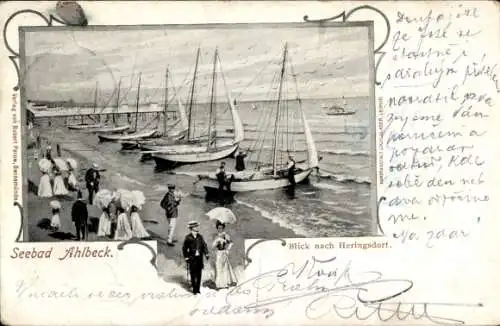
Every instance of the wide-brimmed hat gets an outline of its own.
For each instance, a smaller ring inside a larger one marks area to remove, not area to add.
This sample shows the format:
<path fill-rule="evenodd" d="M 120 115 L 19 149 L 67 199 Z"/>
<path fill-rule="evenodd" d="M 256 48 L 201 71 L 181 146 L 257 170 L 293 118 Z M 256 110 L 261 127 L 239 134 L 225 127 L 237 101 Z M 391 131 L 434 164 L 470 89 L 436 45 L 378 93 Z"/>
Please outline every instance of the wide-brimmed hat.
<path fill-rule="evenodd" d="M 98 168 L 99 167 L 97 163 L 93 163 L 92 166 L 94 168 Z"/>
<path fill-rule="evenodd" d="M 173 184 L 168 184 L 168 189 L 175 189 L 175 185 Z"/>
<path fill-rule="evenodd" d="M 200 224 L 196 221 L 190 221 L 188 224 L 188 228 L 191 228 L 189 229 L 196 227 L 200 226 L 198 225 Z"/>

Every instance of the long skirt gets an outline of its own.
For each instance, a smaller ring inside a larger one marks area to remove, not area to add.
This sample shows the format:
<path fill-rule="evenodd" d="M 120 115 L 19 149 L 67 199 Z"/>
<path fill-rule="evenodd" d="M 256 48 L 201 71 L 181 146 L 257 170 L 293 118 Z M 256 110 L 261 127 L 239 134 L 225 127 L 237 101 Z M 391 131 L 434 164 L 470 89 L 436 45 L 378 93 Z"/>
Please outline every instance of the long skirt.
<path fill-rule="evenodd" d="M 111 221 L 108 215 L 104 212 L 100 215 L 98 229 L 97 235 L 101 237 L 109 236 L 111 233 Z"/>
<path fill-rule="evenodd" d="M 68 177 L 68 185 L 69 189 L 73 191 L 76 190 L 77 185 L 77 181 L 73 173 L 74 172 L 70 172 L 69 176 Z"/>
<path fill-rule="evenodd" d="M 134 237 L 141 238 L 149 237 L 149 234 L 144 227 L 140 218 L 139 213 L 135 212 L 131 214 L 131 218 L 132 234 Z"/>
<path fill-rule="evenodd" d="M 64 180 L 62 176 L 60 175 L 56 175 L 54 179 L 54 191 L 53 189 L 54 195 L 59 196 L 67 195 L 68 193 L 68 191 L 64 183 Z"/>
<path fill-rule="evenodd" d="M 215 269 L 215 284 L 218 289 L 222 288 L 226 288 L 236 284 L 237 283 L 237 279 L 233 269 L 229 261 L 228 250 L 216 250 Z"/>
<path fill-rule="evenodd" d="M 128 240 L 133 237 L 132 236 L 132 232 L 126 213 L 122 213 L 118 215 L 117 222 L 117 226 L 116 228 L 114 240 Z"/>
<path fill-rule="evenodd" d="M 52 197 L 53 195 L 50 179 L 49 175 L 47 174 L 43 174 L 40 180 L 40 182 L 38 188 L 38 196 L 41 197 Z"/>
<path fill-rule="evenodd" d="M 60 219 L 59 214 L 54 214 L 51 219 L 51 227 L 56 229 L 60 228 L 61 222 L 60 224 Z"/>

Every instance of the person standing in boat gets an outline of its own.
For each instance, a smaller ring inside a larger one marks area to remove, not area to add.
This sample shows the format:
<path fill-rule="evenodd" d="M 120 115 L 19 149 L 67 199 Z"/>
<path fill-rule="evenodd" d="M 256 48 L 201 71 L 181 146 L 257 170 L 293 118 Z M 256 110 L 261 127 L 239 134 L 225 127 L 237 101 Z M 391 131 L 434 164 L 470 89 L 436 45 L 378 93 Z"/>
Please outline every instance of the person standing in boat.
<path fill-rule="evenodd" d="M 245 169 L 245 162 L 244 160 L 247 155 L 246 154 L 246 153 L 241 150 L 239 150 L 239 151 L 235 158 L 236 162 L 236 166 L 235 167 L 236 171 L 244 171 Z"/>
<path fill-rule="evenodd" d="M 294 178 L 296 164 L 295 160 L 294 160 L 292 155 L 289 155 L 289 158 L 287 164 L 287 175 L 291 186 L 295 186 L 296 182 L 295 181 L 295 176 Z"/>
<path fill-rule="evenodd" d="M 46 153 L 45 158 L 49 160 L 50 161 L 52 161 L 52 148 L 49 144 L 46 149 Z"/>
<path fill-rule="evenodd" d="M 195 221 L 188 222 L 188 225 L 190 232 L 185 238 L 183 245 L 182 252 L 189 269 L 193 294 L 200 294 L 201 277 L 204 266 L 203 256 L 205 256 L 208 261 L 209 257 L 209 253 L 207 245 L 201 234 L 199 234 L 199 223 Z"/>
<path fill-rule="evenodd" d="M 222 193 L 227 181 L 226 182 L 226 177 L 225 162 L 221 162 L 219 167 L 216 171 L 216 176 L 219 186 L 219 192 Z"/>
<path fill-rule="evenodd" d="M 178 207 L 180 203 L 181 199 L 175 192 L 175 185 L 171 184 L 168 187 L 168 191 L 165 195 L 159 205 L 165 210 L 166 217 L 168 222 L 168 234 L 167 245 L 174 246 L 174 242 L 177 242 L 173 238 L 175 233 L 175 229 L 178 215 Z"/>
<path fill-rule="evenodd" d="M 100 174 L 98 170 L 98 165 L 94 162 L 92 166 L 86 173 L 85 180 L 89 195 L 89 204 L 93 204 L 93 198 L 94 194 L 98 192 L 99 188 L 100 176 Z"/>

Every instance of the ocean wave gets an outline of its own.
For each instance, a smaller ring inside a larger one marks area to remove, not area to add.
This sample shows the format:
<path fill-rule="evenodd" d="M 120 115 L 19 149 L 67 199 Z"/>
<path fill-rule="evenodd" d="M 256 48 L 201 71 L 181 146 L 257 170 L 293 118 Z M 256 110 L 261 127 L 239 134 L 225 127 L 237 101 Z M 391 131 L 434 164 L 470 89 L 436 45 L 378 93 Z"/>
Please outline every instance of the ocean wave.
<path fill-rule="evenodd" d="M 326 172 L 328 173 L 321 173 L 320 177 L 325 179 L 329 179 L 334 180 L 338 182 L 346 184 L 349 183 L 363 184 L 367 185 L 371 185 L 371 178 L 367 176 L 354 176 L 343 174 L 337 174 L 327 171 Z M 329 184 L 323 183 L 322 182 L 323 186 L 317 186 L 321 183 L 316 183 L 315 186 L 322 187 L 333 187 L 333 185 Z"/>
<path fill-rule="evenodd" d="M 154 191 L 161 192 L 167 192 L 168 190 L 168 186 L 162 185 L 154 185 L 153 188 Z M 184 192 L 178 189 L 175 191 L 183 197 L 187 197 L 186 196 L 190 195 L 190 193 Z"/>
<path fill-rule="evenodd" d="M 309 237 L 307 236 L 313 236 L 310 231 L 301 226 L 297 225 L 290 225 L 286 219 L 281 216 L 277 214 L 273 214 L 263 209 L 256 205 L 242 201 L 243 200 L 235 199 L 236 203 L 245 206 L 254 210 L 258 213 L 265 218 L 270 220 L 282 227 L 292 230 L 298 235 Z"/>
<path fill-rule="evenodd" d="M 341 149 L 324 149 L 319 151 L 321 153 L 328 154 L 341 155 L 356 156 L 360 156 L 369 157 L 370 153 L 366 151 L 361 150 Z"/>
<path fill-rule="evenodd" d="M 121 174 L 122 173 L 116 173 L 116 176 L 123 180 L 124 181 L 139 185 L 144 186 L 145 184 L 139 181 L 129 177 Z"/>

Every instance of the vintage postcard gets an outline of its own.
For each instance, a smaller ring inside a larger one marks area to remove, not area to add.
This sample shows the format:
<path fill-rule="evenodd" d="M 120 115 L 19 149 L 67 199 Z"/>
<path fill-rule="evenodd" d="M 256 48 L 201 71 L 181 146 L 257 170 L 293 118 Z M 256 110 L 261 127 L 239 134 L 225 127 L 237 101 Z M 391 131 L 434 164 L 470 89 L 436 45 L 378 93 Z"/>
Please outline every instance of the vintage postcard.
<path fill-rule="evenodd" d="M 4 39 L 1 50 L 2 158 L 1 322 L 10 325 L 333 325 L 431 325 L 498 324 L 500 318 L 496 276 L 500 263 L 495 232 L 500 226 L 493 205 L 500 176 L 496 171 L 499 79 L 499 6 L 493 2 L 386 2 L 238 1 L 230 2 L 195 1 L 3 2 L 0 18 Z"/>

